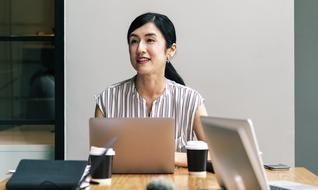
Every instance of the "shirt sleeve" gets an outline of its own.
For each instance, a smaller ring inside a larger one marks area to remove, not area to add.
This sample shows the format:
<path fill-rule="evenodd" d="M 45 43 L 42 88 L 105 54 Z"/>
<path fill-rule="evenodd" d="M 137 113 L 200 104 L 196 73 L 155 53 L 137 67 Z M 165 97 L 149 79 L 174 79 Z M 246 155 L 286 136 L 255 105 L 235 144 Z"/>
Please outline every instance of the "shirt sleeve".
<path fill-rule="evenodd" d="M 196 104 L 195 113 L 201 105 L 204 105 L 205 99 L 199 92 L 195 91 L 196 95 L 196 102 L 197 100 Z"/>
<path fill-rule="evenodd" d="M 105 116 L 105 91 L 102 91 L 104 92 L 95 95 L 94 97 L 96 104 Z"/>

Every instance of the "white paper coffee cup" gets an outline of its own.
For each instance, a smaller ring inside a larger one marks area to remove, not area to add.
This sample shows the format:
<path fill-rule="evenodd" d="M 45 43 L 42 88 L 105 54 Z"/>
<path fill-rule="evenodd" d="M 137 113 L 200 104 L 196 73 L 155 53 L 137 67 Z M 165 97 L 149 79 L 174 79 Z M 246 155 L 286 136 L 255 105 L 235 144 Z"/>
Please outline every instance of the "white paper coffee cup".
<path fill-rule="evenodd" d="M 102 154 L 105 152 L 105 148 L 98 147 L 92 146 L 90 151 L 91 169 L 94 168 L 96 169 L 91 173 L 91 179 L 92 181 L 97 182 L 102 185 L 110 185 L 111 183 L 112 170 L 112 166 L 113 156 L 115 155 L 115 151 L 111 148 L 107 150 L 106 154 Z M 99 164 L 96 167 L 95 164 Z"/>
<path fill-rule="evenodd" d="M 187 151 L 187 155 L 188 169 L 190 175 L 201 176 L 206 176 L 206 167 L 208 151 L 208 144 L 203 141 L 188 141 L 186 147 Z"/>

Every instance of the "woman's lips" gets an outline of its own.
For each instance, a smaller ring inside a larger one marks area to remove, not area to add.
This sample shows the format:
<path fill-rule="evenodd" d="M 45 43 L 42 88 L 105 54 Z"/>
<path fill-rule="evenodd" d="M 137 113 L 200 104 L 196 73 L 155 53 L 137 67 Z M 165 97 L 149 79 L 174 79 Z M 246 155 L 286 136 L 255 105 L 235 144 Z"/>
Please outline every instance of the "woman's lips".
<path fill-rule="evenodd" d="M 138 58 L 137 61 L 138 64 L 144 64 L 146 63 L 151 59 L 147 58 L 143 58 L 145 57 L 141 58 Z"/>

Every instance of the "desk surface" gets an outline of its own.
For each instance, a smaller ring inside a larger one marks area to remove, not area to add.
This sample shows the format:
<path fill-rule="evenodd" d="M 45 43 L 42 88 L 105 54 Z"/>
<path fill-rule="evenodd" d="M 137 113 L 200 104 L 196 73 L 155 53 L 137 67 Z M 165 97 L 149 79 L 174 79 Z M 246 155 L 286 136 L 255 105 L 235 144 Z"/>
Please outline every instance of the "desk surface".
<path fill-rule="evenodd" d="M 189 176 L 188 173 L 187 168 L 180 168 L 175 170 L 175 174 L 165 175 L 141 175 L 137 174 L 123 175 L 113 175 L 112 180 L 112 186 L 106 186 L 92 185 L 90 189 L 93 190 L 102 190 L 110 189 L 114 190 L 119 189 L 146 189 L 147 183 L 153 179 L 161 177 L 167 180 L 170 180 L 174 182 L 176 186 L 176 189 L 216 189 L 219 187 L 214 174 L 209 173 L 205 178 Z M 288 171 L 266 171 L 269 180 L 287 180 L 315 185 L 318 185 L 318 177 L 309 171 L 304 168 L 292 168 Z M 4 190 L 7 179 L 0 182 L 0 190 Z"/>

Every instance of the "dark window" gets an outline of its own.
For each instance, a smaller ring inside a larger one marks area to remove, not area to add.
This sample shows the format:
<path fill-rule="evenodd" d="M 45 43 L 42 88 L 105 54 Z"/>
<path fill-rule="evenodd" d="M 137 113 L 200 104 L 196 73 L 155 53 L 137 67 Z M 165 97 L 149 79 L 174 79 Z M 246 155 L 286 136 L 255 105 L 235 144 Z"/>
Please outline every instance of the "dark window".
<path fill-rule="evenodd" d="M 64 94 L 64 36 L 63 32 L 64 28 L 64 2 L 60 0 L 0 0 L 0 144 L 30 144 L 47 145 L 53 147 L 52 155 L 49 152 L 46 158 L 53 159 L 64 159 Z"/>

